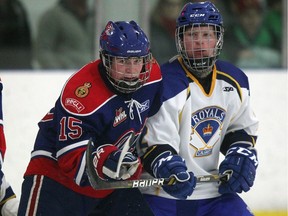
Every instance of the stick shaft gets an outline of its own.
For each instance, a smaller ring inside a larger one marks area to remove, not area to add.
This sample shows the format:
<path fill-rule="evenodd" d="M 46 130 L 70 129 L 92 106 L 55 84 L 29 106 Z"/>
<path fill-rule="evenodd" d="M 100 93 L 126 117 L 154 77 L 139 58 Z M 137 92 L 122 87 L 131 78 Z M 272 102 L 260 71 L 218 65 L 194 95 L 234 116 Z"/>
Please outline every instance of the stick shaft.
<path fill-rule="evenodd" d="M 101 179 L 97 174 L 94 167 L 93 162 L 93 156 L 92 154 L 94 146 L 92 139 L 90 139 L 88 143 L 86 153 L 86 157 L 87 173 L 92 187 L 97 190 L 117 189 L 126 188 L 140 188 L 154 186 L 172 185 L 174 181 L 171 181 L 171 179 L 160 178 L 140 179 L 136 180 L 114 181 L 106 181 Z M 209 175 L 197 176 L 197 183 L 212 182 L 218 182 L 222 181 L 223 182 L 228 181 L 232 173 L 228 172 L 226 174 L 222 175 Z M 128 142 L 131 141 L 129 138 Z"/>
<path fill-rule="evenodd" d="M 115 181 L 100 181 L 94 182 L 96 183 L 91 186 L 95 189 L 100 190 L 112 189 L 131 188 L 140 188 L 154 186 L 158 186 L 169 185 L 170 179 L 160 178 L 152 178 L 150 179 L 141 179 L 135 180 Z M 197 183 L 212 182 L 227 181 L 229 177 L 227 174 L 225 175 L 207 175 L 195 177 L 197 178 Z"/>

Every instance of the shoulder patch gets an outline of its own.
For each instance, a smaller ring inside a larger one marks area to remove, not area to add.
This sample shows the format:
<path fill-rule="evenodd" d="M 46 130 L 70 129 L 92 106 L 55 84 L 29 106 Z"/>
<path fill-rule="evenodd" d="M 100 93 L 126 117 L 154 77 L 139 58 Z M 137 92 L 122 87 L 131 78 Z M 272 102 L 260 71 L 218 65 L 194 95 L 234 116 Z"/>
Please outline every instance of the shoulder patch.
<path fill-rule="evenodd" d="M 91 83 L 87 82 L 82 85 L 84 86 L 79 86 L 75 91 L 75 95 L 80 98 L 85 97 L 87 96 L 89 92 L 89 88 L 91 87 Z"/>
<path fill-rule="evenodd" d="M 114 95 L 105 85 L 98 71 L 98 66 L 99 62 L 97 61 L 86 65 L 77 72 L 72 75 L 69 80 L 65 84 L 61 94 L 61 104 L 64 109 L 68 112 L 77 115 L 88 115 L 94 112 L 109 100 Z"/>

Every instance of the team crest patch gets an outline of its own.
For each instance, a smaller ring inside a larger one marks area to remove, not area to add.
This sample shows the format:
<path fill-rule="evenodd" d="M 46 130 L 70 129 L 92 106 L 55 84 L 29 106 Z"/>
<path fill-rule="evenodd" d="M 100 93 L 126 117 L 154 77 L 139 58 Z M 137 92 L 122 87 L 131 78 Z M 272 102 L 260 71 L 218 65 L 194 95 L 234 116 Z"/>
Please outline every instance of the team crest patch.
<path fill-rule="evenodd" d="M 190 145 L 196 149 L 195 157 L 200 157 L 207 156 L 212 154 L 214 145 L 219 141 L 222 129 L 223 122 L 225 117 L 226 111 L 218 107 L 207 107 L 192 114 L 191 121 L 191 125 L 192 131 L 190 139 Z"/>
<path fill-rule="evenodd" d="M 86 83 L 83 84 L 85 85 L 78 87 L 75 91 L 75 95 L 80 98 L 86 97 L 87 96 L 89 92 L 89 88 L 91 87 L 91 83 L 86 82 Z"/>

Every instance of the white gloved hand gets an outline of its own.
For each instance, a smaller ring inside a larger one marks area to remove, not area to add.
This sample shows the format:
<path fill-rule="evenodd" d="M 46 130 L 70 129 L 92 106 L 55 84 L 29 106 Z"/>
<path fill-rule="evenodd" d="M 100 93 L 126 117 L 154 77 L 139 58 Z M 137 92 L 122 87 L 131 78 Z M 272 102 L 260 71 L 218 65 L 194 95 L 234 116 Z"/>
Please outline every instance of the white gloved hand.
<path fill-rule="evenodd" d="M 11 198 L 13 199 L 9 199 L 3 206 L 1 210 L 1 215 L 4 216 L 17 216 L 19 204 L 19 200 L 15 198 Z"/>

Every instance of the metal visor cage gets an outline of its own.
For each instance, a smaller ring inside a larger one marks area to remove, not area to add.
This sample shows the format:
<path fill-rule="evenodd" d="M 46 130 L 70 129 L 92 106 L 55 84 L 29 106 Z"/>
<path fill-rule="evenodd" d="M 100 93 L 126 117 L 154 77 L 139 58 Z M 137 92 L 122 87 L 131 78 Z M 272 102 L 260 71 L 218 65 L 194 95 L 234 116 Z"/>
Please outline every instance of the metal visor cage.
<path fill-rule="evenodd" d="M 219 55 L 223 45 L 223 41 L 224 29 L 222 26 L 214 24 L 194 24 L 190 25 L 185 25 L 177 28 L 175 37 L 176 39 L 176 45 L 179 55 L 181 55 L 187 68 L 193 72 L 195 72 L 197 76 L 202 78 L 207 76 L 212 70 L 213 66 Z"/>
<path fill-rule="evenodd" d="M 149 78 L 152 67 L 152 53 L 146 54 L 148 55 L 137 57 L 123 57 L 115 56 L 107 54 L 103 54 L 103 63 L 106 69 L 107 77 L 110 82 L 114 87 L 118 91 L 126 94 L 134 92 L 140 88 L 146 83 Z"/>

